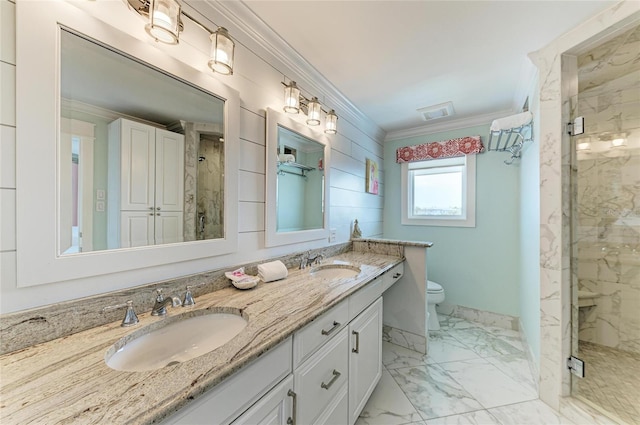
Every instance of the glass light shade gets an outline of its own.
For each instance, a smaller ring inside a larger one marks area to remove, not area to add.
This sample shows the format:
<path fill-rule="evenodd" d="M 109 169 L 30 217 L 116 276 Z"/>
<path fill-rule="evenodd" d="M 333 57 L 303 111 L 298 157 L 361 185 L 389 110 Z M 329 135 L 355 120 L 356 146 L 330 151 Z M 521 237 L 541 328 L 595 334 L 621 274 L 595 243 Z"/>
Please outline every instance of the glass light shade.
<path fill-rule="evenodd" d="M 217 31 L 210 36 L 211 44 L 211 48 L 210 59 L 207 65 L 214 71 L 226 75 L 232 75 L 233 73 L 234 58 L 235 44 L 229 35 L 228 31 L 224 27 L 220 27 Z"/>
<path fill-rule="evenodd" d="M 332 110 L 327 114 L 325 122 L 325 133 L 330 134 L 336 134 L 337 132 L 337 120 L 338 118 L 334 110 Z"/>
<path fill-rule="evenodd" d="M 313 97 L 308 104 L 308 113 L 306 123 L 311 126 L 315 126 L 320 124 L 321 111 L 321 107 L 317 97 Z"/>
<path fill-rule="evenodd" d="M 611 146 L 613 147 L 617 147 L 626 146 L 627 142 L 626 138 L 626 134 L 614 134 L 612 139 L 611 142 Z"/>
<path fill-rule="evenodd" d="M 157 41 L 169 44 L 177 44 L 179 39 L 181 6 L 177 0 L 151 0 L 149 8 L 149 22 L 145 27 L 147 33 Z"/>
<path fill-rule="evenodd" d="M 283 110 L 288 113 L 297 114 L 300 108 L 300 91 L 297 86 L 295 81 L 291 81 L 289 85 L 285 86 L 284 93 L 284 105 Z"/>
<path fill-rule="evenodd" d="M 588 142 L 580 142 L 582 143 L 577 143 L 576 147 L 577 151 L 586 151 L 590 150 L 591 146 L 592 145 Z"/>

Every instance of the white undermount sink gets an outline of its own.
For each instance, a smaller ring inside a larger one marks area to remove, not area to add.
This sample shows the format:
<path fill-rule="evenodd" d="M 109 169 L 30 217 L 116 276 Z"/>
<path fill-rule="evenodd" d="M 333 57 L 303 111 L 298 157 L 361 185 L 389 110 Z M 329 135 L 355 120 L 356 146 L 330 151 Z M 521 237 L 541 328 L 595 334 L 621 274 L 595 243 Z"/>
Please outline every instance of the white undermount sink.
<path fill-rule="evenodd" d="M 111 368 L 116 370 L 133 372 L 154 370 L 189 360 L 207 353 L 225 344 L 241 332 L 247 325 L 247 320 L 240 315 L 223 312 L 205 312 L 192 312 L 187 318 L 183 315 L 167 318 L 139 330 L 121 339 L 108 350 L 105 356 L 105 362 Z"/>
<path fill-rule="evenodd" d="M 361 271 L 359 267 L 347 264 L 323 264 L 312 268 L 310 271 L 310 274 L 315 277 L 326 279 L 344 279 L 356 277 Z"/>

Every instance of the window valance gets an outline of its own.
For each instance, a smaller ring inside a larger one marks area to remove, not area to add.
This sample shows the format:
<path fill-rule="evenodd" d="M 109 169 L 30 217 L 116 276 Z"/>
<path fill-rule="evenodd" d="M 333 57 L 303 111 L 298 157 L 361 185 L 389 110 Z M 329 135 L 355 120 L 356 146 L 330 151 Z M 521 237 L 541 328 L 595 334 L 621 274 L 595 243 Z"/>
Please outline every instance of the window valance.
<path fill-rule="evenodd" d="M 476 154 L 484 152 L 484 147 L 480 136 L 469 136 L 465 137 L 422 144 L 398 148 L 396 152 L 396 162 L 401 163 L 464 156 L 470 154 Z"/>

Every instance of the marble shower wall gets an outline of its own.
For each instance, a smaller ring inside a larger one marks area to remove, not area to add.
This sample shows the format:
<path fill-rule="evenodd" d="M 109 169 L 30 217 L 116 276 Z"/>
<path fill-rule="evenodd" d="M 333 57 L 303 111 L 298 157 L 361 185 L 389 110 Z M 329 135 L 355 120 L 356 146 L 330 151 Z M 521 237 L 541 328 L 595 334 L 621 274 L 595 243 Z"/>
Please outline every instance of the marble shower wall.
<path fill-rule="evenodd" d="M 184 241 L 202 240 L 199 230 L 198 213 L 205 210 L 205 205 L 212 205 L 217 204 L 219 207 L 216 218 L 211 214 L 205 216 L 205 235 L 207 239 L 222 237 L 222 220 L 223 180 L 218 177 L 224 172 L 224 155 L 223 144 L 215 142 L 212 144 L 219 144 L 218 149 L 212 148 L 207 140 L 212 139 L 217 140 L 219 136 L 223 134 L 223 128 L 220 124 L 183 122 L 179 124 L 185 135 L 185 186 L 184 191 L 185 201 L 183 230 L 184 229 Z M 201 156 L 205 157 L 208 161 L 198 161 Z M 212 173 L 220 173 L 213 177 Z"/>
<path fill-rule="evenodd" d="M 577 275 L 578 289 L 600 294 L 595 306 L 579 308 L 579 339 L 627 351 L 640 353 L 640 26 L 631 29 L 578 57 L 578 96 L 574 103 L 574 116 L 585 116 L 585 134 L 576 140 L 575 182 L 577 186 L 573 192 L 576 198 L 573 249 L 574 271 Z M 626 146 L 612 147 L 612 138 L 626 137 Z"/>

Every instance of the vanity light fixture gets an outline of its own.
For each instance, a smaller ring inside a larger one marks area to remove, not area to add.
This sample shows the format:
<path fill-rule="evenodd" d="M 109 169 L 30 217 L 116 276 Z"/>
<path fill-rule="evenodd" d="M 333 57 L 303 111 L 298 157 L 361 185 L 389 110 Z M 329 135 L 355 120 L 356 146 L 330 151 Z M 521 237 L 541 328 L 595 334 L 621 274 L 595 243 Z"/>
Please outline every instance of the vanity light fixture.
<path fill-rule="evenodd" d="M 284 103 L 283 110 L 288 113 L 292 114 L 296 114 L 301 111 L 307 115 L 306 123 L 310 126 L 315 126 L 320 125 L 322 112 L 326 113 L 325 122 L 325 128 L 324 132 L 328 134 L 337 134 L 337 121 L 338 117 L 333 109 L 328 112 L 323 108 L 317 97 L 313 97 L 309 99 L 302 95 L 300 90 L 295 81 L 290 81 L 289 85 L 282 81 L 284 88 Z"/>
<path fill-rule="evenodd" d="M 297 86 L 295 81 L 291 81 L 289 85 L 285 85 L 284 94 L 284 105 L 283 110 L 288 113 L 295 114 L 299 113 L 300 107 L 300 91 Z"/>
<path fill-rule="evenodd" d="M 321 108 L 320 104 L 317 97 L 314 97 L 309 101 L 307 106 L 308 110 L 306 123 L 311 126 L 316 126 L 320 124 Z"/>
<path fill-rule="evenodd" d="M 186 17 L 209 34 L 211 42 L 211 52 L 208 66 L 215 72 L 225 75 L 233 75 L 235 44 L 225 27 L 220 27 L 214 33 L 193 17 L 183 11 L 178 0 L 124 0 L 129 7 L 148 21 L 145 27 L 146 32 L 156 41 L 168 44 L 179 44 L 179 35 L 183 30 L 182 16 Z"/>
<path fill-rule="evenodd" d="M 211 43 L 211 58 L 208 63 L 208 66 L 214 71 L 226 75 L 233 75 L 233 69 L 235 44 L 229 35 L 227 29 L 223 27 L 219 27 L 217 31 L 210 35 Z"/>
<path fill-rule="evenodd" d="M 179 38 L 179 33 L 181 30 L 180 16 L 181 12 L 181 4 L 176 0 L 151 0 L 148 9 L 148 15 L 149 21 L 145 28 L 146 32 L 157 41 L 169 44 L 178 44 Z"/>
<path fill-rule="evenodd" d="M 325 133 L 330 134 L 336 134 L 337 132 L 337 120 L 338 118 L 333 109 L 327 114 L 325 122 Z"/>

